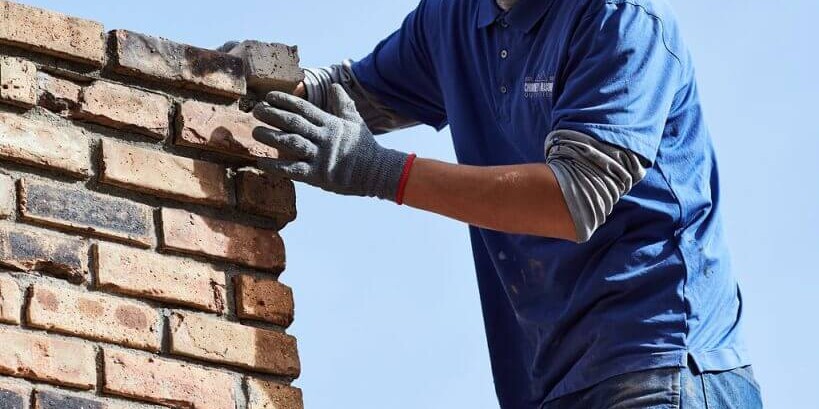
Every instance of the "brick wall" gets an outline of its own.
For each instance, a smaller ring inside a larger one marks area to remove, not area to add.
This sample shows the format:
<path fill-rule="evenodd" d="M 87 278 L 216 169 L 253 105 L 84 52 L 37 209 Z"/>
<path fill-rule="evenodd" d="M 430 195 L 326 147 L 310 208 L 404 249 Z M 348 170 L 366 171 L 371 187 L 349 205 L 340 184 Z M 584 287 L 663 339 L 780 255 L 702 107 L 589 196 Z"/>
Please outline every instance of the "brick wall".
<path fill-rule="evenodd" d="M 278 231 L 297 216 L 292 182 L 272 178 L 252 168 L 254 156 L 276 156 L 278 152 L 252 140 L 251 131 L 258 123 L 241 109 L 251 107 L 257 95 L 272 89 L 290 90 L 302 79 L 295 48 L 250 41 L 225 54 L 124 30 L 106 32 L 99 23 L 0 0 L 0 408 L 84 409 L 169 407 L 223 409 L 302 409 L 301 391 L 288 385 L 301 373 L 295 338 L 285 332 L 294 319 L 293 294 L 278 278 L 285 266 L 285 248 Z"/>

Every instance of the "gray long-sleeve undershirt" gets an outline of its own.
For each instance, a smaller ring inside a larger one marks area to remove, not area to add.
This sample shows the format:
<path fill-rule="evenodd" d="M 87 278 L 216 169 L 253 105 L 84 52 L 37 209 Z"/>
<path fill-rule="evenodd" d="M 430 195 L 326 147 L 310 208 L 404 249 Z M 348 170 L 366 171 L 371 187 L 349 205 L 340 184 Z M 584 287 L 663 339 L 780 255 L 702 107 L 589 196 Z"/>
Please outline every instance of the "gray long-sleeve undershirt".
<path fill-rule="evenodd" d="M 545 161 L 555 174 L 575 226 L 578 243 L 588 241 L 596 230 L 604 223 L 621 197 L 628 193 L 645 175 L 646 167 L 637 154 L 629 150 L 605 143 L 583 133 L 565 130 L 556 130 L 547 136 L 544 148 Z M 355 102 L 358 110 L 373 133 L 379 134 L 419 124 L 419 122 L 402 117 L 393 110 L 378 102 L 376 98 L 362 87 L 353 73 L 350 59 L 341 64 L 319 69 L 305 69 L 305 85 L 308 101 L 325 110 L 330 85 L 336 83 L 341 85 Z"/>

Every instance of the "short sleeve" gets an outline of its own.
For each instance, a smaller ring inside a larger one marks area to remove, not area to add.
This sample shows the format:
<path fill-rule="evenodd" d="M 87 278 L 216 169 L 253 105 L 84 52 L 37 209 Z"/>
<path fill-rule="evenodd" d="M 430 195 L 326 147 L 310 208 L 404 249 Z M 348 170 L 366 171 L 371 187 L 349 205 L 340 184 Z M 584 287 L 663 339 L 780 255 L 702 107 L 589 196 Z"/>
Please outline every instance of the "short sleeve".
<path fill-rule="evenodd" d="M 354 63 L 352 68 L 356 78 L 365 90 L 374 95 L 379 102 L 392 109 L 401 116 L 421 122 L 441 130 L 447 123 L 447 119 L 442 94 L 430 54 L 428 38 L 435 38 L 435 34 L 428 31 L 433 25 L 426 21 L 429 15 L 427 1 L 423 0 L 415 10 L 408 15 L 399 29 L 377 45 L 373 52 L 363 59 Z"/>
<path fill-rule="evenodd" d="M 656 158 L 662 136 L 677 92 L 681 87 L 683 68 L 681 59 L 667 46 L 664 21 L 641 6 L 626 2 L 608 2 L 602 8 L 589 14 L 579 23 L 573 36 L 565 69 L 562 79 L 564 83 L 555 100 L 553 130 L 570 130 L 584 133 L 602 141 L 635 152 L 651 164 Z"/>

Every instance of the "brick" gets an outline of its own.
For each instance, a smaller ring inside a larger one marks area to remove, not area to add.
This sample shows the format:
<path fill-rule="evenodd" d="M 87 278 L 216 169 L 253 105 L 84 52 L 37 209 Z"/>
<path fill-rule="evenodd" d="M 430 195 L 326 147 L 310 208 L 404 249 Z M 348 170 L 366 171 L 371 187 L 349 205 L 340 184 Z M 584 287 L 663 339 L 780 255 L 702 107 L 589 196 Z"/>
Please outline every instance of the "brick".
<path fill-rule="evenodd" d="M 84 241 L 70 238 L 50 233 L 44 233 L 22 228 L 18 226 L 0 225 L 0 265 L 26 272 L 39 271 L 47 274 L 77 282 L 86 281 L 88 260 L 88 246 Z"/>
<path fill-rule="evenodd" d="M 101 402 L 88 399 L 50 391 L 37 391 L 35 398 L 35 409 L 109 409 L 108 405 Z"/>
<path fill-rule="evenodd" d="M 295 189 L 292 181 L 256 171 L 244 170 L 239 172 L 237 180 L 237 201 L 240 209 L 246 212 L 268 217 L 275 220 L 279 226 L 283 226 L 295 219 L 297 214 L 296 207 Z"/>
<path fill-rule="evenodd" d="M 9 176 L 4 174 L 0 174 L 0 219 L 4 219 L 12 215 L 14 212 L 15 203 L 14 198 L 14 179 Z"/>
<path fill-rule="evenodd" d="M 37 102 L 36 98 L 37 70 L 35 65 L 31 62 L 20 58 L 10 57 L 0 57 L 0 100 L 24 107 L 33 107 Z"/>
<path fill-rule="evenodd" d="M 168 98 L 161 95 L 104 81 L 96 81 L 81 91 L 81 101 L 79 111 L 75 113 L 74 117 L 114 128 L 130 131 L 159 139 L 169 136 L 171 103 Z"/>
<path fill-rule="evenodd" d="M 104 354 L 104 371 L 103 390 L 107 393 L 148 402 L 194 409 L 235 409 L 236 390 L 234 378 L 228 374 L 213 370 L 193 366 L 184 363 L 105 349 Z"/>
<path fill-rule="evenodd" d="M 69 394 L 63 391 L 38 390 L 34 397 L 34 409 L 140 409 L 159 408 L 158 406 L 138 404 L 130 402 L 99 398 L 88 396 L 80 396 L 73 394 Z M 0 404 L 0 408 L 5 408 Z M 26 409 L 30 408 L 26 405 Z"/>
<path fill-rule="evenodd" d="M 150 207 L 119 198 L 103 195 L 85 190 L 78 186 L 22 179 L 18 193 L 21 216 L 24 220 L 62 229 L 125 242 L 149 248 L 153 242 L 153 220 L 152 211 Z"/>
<path fill-rule="evenodd" d="M 96 282 L 99 288 L 126 295 L 186 306 L 211 312 L 223 312 L 226 297 L 225 290 L 225 273 L 217 270 L 209 265 L 188 259 L 161 255 L 100 242 L 94 249 Z"/>
<path fill-rule="evenodd" d="M 154 150 L 144 149 L 105 140 L 102 144 L 102 169 L 101 182 L 158 196 L 187 202 L 211 205 L 222 207 L 230 202 L 227 184 L 227 170 L 224 166 L 208 162 L 173 155 Z"/>
<path fill-rule="evenodd" d="M 78 177 L 85 177 L 90 175 L 90 157 L 89 140 L 84 130 L 73 126 L 54 123 L 44 118 L 21 116 L 8 113 L 0 112 L 0 159 L 7 160 L 37 167 L 59 171 Z"/>
<path fill-rule="evenodd" d="M 268 43 L 252 40 L 248 40 L 236 45 L 229 53 L 243 59 L 248 88 L 254 91 L 258 95 L 264 95 L 271 91 L 292 92 L 300 82 L 304 81 L 304 75 L 299 65 L 298 47 L 275 43 Z"/>
<path fill-rule="evenodd" d="M 0 374 L 86 390 L 93 388 L 96 382 L 96 372 L 95 353 L 92 346 L 79 342 L 62 340 L 47 336 L 27 333 L 0 327 L 0 357 Z"/>
<path fill-rule="evenodd" d="M 160 347 L 159 334 L 159 312 L 143 304 L 92 293 L 86 293 L 74 290 L 34 284 L 31 289 L 31 295 L 27 311 L 27 322 L 32 327 L 66 334 L 98 341 L 113 343 L 135 348 L 158 352 Z"/>
<path fill-rule="evenodd" d="M 276 231 L 247 226 L 223 220 L 214 219 L 175 209 L 163 208 L 161 213 L 163 238 L 162 249 L 205 256 L 265 270 L 282 271 L 285 265 L 284 243 Z"/>
<path fill-rule="evenodd" d="M 0 276 L 0 323 L 15 324 L 20 324 L 20 317 L 23 299 L 23 294 L 17 282 L 10 277 L 6 276 Z"/>
<path fill-rule="evenodd" d="M 178 43 L 162 38 L 150 36 L 124 30 L 115 30 L 110 33 L 113 45 L 113 69 L 118 73 L 143 77 L 165 82 L 169 82 L 179 86 L 230 97 L 244 96 L 246 85 L 242 60 L 229 54 Z"/>
<path fill-rule="evenodd" d="M 252 114 L 240 111 L 237 107 L 216 105 L 190 100 L 181 104 L 177 118 L 178 131 L 175 140 L 175 144 L 217 152 L 226 155 L 252 160 L 258 157 L 278 157 L 277 150 L 255 140 L 252 136 L 253 129 L 258 126 L 269 126 L 253 118 Z"/>
<path fill-rule="evenodd" d="M 5 1 L 0 1 L 0 42 L 13 45 L 43 53 L 90 64 L 96 66 L 102 66 L 105 54 L 105 46 L 103 36 L 103 26 L 96 22 L 68 16 L 59 13 Z"/>
<path fill-rule="evenodd" d="M 234 277 L 235 291 L 235 296 L 237 307 L 237 314 L 240 318 L 264 321 L 285 327 L 289 326 L 294 320 L 294 303 L 292 289 L 272 279 L 262 279 L 247 275 L 239 275 Z"/>
<path fill-rule="evenodd" d="M 32 392 L 30 387 L 27 386 L 20 383 L 14 382 L 9 379 L 2 379 L 0 382 L 0 408 L 5 409 L 30 409 L 29 398 Z"/>
<path fill-rule="evenodd" d="M 293 377 L 297 377 L 300 372 L 300 365 L 295 338 L 283 333 L 247 326 L 197 314 L 175 312 L 171 314 L 170 321 L 171 353 L 197 359 L 244 368 L 254 371 Z"/>
<path fill-rule="evenodd" d="M 82 86 L 69 80 L 47 74 L 43 72 L 37 72 L 37 82 L 38 104 L 49 110 L 63 114 L 67 114 L 71 111 L 78 109 L 80 102 L 80 95 L 82 90 Z"/>
<path fill-rule="evenodd" d="M 247 381 L 247 387 L 249 396 L 248 409 L 304 409 L 302 391 L 298 388 L 257 379 L 249 378 Z"/>

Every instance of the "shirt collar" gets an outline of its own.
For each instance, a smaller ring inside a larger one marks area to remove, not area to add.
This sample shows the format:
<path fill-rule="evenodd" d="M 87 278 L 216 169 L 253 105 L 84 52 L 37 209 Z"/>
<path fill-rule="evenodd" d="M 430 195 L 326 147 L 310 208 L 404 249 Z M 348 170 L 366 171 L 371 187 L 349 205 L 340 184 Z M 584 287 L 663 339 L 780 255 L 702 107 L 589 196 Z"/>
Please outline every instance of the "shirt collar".
<path fill-rule="evenodd" d="M 511 27 L 519 29 L 525 32 L 529 32 L 545 15 L 554 0 L 521 0 L 507 13 L 507 21 Z M 479 29 L 485 28 L 494 23 L 501 15 L 506 14 L 497 5 L 495 0 L 479 0 L 477 23 Z"/>

